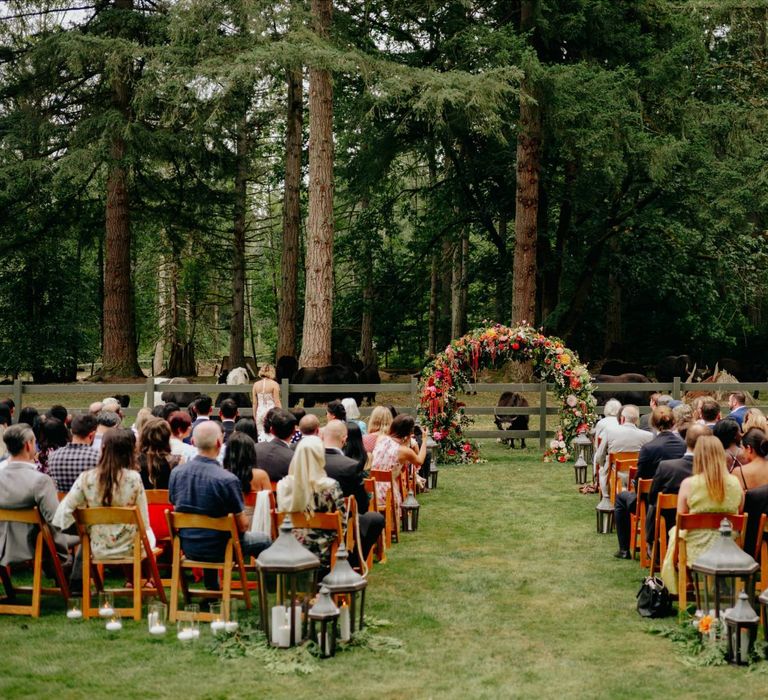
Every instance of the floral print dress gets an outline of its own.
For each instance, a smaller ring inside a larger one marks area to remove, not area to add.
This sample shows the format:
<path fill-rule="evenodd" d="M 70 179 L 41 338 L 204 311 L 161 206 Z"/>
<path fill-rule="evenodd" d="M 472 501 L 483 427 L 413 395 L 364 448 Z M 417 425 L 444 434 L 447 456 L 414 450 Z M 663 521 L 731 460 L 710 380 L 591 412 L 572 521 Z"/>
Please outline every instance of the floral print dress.
<path fill-rule="evenodd" d="M 63 530 L 74 525 L 74 512 L 76 508 L 97 507 L 104 505 L 99 483 L 97 470 L 93 469 L 81 473 L 64 499 L 60 504 L 54 517 L 53 524 Z M 91 547 L 94 558 L 120 558 L 130 555 L 133 550 L 133 541 L 136 527 L 129 525 L 116 524 L 114 525 L 95 525 L 90 528 Z M 150 528 L 147 501 L 140 473 L 132 470 L 123 469 L 118 483 L 113 494 L 111 506 L 138 506 L 151 546 L 155 546 L 154 536 Z"/>
<path fill-rule="evenodd" d="M 399 452 L 401 444 L 388 435 L 383 435 L 377 442 L 372 454 L 372 459 L 371 468 L 375 470 L 386 471 L 394 471 L 396 467 L 400 465 L 399 456 Z M 391 484 L 376 482 L 376 491 L 377 501 L 379 508 L 384 508 L 386 501 L 386 496 Z M 402 496 L 400 488 L 394 488 L 394 495 L 398 516 L 400 516 L 400 508 L 402 500 Z"/>

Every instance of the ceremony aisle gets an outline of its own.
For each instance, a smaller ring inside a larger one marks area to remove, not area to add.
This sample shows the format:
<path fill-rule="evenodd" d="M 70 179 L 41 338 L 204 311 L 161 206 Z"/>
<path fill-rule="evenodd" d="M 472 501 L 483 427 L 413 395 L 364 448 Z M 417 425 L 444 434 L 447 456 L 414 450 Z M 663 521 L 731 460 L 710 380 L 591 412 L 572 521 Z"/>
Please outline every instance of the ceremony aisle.
<path fill-rule="evenodd" d="M 199 643 L 185 648 L 172 636 L 154 643 L 146 632 L 146 623 L 126 622 L 120 635 L 109 637 L 101 622 L 68 622 L 61 607 L 45 599 L 42 618 L 0 617 L 0 698 L 116 698 L 435 698 L 741 698 L 764 697 L 765 675 L 728 667 L 690 668 L 683 665 L 670 641 L 645 633 L 650 625 L 634 612 L 635 595 L 643 573 L 636 562 L 614 560 L 615 537 L 595 534 L 595 497 L 577 494 L 571 465 L 543 464 L 537 447 L 521 453 L 490 442 L 482 446 L 487 463 L 460 467 L 441 467 L 437 490 L 419 497 L 422 505 L 418 532 L 401 534 L 401 543 L 391 547 L 387 564 L 374 566 L 366 604 L 371 619 L 390 622 L 375 632 L 403 642 L 402 650 L 353 649 L 328 660 L 314 662 L 310 675 L 281 675 L 262 667 L 258 658 L 221 659 L 209 651 L 210 632 L 205 628 Z"/>

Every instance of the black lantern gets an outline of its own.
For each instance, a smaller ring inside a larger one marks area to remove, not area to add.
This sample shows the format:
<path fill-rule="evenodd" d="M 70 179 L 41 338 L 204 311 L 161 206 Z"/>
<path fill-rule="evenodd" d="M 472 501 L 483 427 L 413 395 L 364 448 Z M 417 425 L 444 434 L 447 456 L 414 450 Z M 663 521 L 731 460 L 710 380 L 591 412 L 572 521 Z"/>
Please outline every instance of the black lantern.
<path fill-rule="evenodd" d="M 258 555 L 260 612 L 262 628 L 272 646 L 289 647 L 299 644 L 307 637 L 306 615 L 309 597 L 317 590 L 317 573 L 320 566 L 319 558 L 302 545 L 293 534 L 291 515 L 287 513 L 280 527 L 279 537 L 270 546 Z"/>
<path fill-rule="evenodd" d="M 594 450 L 592 438 L 588 435 L 586 430 L 580 431 L 572 443 L 574 450 L 578 449 L 580 455 L 588 465 L 593 463 L 594 454 Z"/>
<path fill-rule="evenodd" d="M 365 591 L 367 586 L 367 579 L 354 571 L 348 561 L 348 552 L 342 541 L 337 551 L 335 564 L 331 572 L 323 578 L 322 585 L 328 589 L 340 609 L 339 629 L 342 641 L 348 641 L 354 632 L 363 628 L 364 624 Z"/>
<path fill-rule="evenodd" d="M 580 453 L 574 465 L 575 479 L 577 484 L 582 484 L 586 483 L 587 479 L 587 463 L 583 457 L 583 453 Z"/>
<path fill-rule="evenodd" d="M 724 621 L 726 626 L 728 641 L 728 658 L 730 663 L 738 665 L 748 665 L 751 654 L 754 648 L 759 622 L 759 617 L 750 605 L 748 595 L 742 591 L 734 608 L 725 612 Z"/>
<path fill-rule="evenodd" d="M 430 466 L 427 481 L 427 488 L 433 490 L 437 488 L 438 475 L 439 471 L 437 464 L 437 443 L 430 435 L 427 439 L 427 446 L 430 452 Z"/>
<path fill-rule="evenodd" d="M 320 655 L 325 658 L 334 656 L 336 651 L 336 641 L 340 611 L 331 599 L 329 590 L 327 586 L 321 585 L 319 594 L 316 602 L 308 611 L 310 639 L 316 641 L 320 650 Z"/>
<path fill-rule="evenodd" d="M 414 495 L 413 490 L 409 490 L 408 495 L 401 505 L 401 530 L 404 532 L 412 532 L 417 530 L 420 505 Z"/>
<path fill-rule="evenodd" d="M 614 518 L 614 509 L 609 497 L 603 496 L 601 500 L 596 507 L 596 516 L 597 532 L 600 534 L 608 534 L 613 530 Z"/>
<path fill-rule="evenodd" d="M 745 591 L 750 601 L 754 597 L 754 575 L 760 565 L 747 553 L 742 550 L 732 539 L 732 526 L 730 521 L 724 518 L 721 522 L 719 530 L 721 536 L 716 538 L 710 547 L 690 565 L 696 596 L 697 608 L 707 614 L 712 611 L 715 620 L 721 620 L 724 612 L 729 608 L 734 608 L 737 602 L 739 590 Z"/>

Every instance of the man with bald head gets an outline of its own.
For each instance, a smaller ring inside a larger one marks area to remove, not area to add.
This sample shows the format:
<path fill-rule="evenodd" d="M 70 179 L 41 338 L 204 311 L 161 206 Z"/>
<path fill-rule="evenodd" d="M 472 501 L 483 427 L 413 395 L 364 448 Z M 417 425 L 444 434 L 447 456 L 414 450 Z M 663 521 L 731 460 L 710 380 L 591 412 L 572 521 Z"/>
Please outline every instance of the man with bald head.
<path fill-rule="evenodd" d="M 319 433 L 320 425 L 318 417 L 313 414 L 304 415 L 299 422 L 299 430 L 303 436 L 316 435 Z"/>
<path fill-rule="evenodd" d="M 343 454 L 343 447 L 347 438 L 347 427 L 345 422 L 337 419 L 329 421 L 323 429 L 322 437 L 325 448 L 326 472 L 329 477 L 336 480 L 341 487 L 344 497 L 353 496 L 357 502 L 358 508 L 358 520 L 363 558 L 365 559 L 370 549 L 375 543 L 384 527 L 385 521 L 384 516 L 377 512 L 369 512 L 369 500 L 364 484 L 364 475 L 357 461 Z M 350 558 L 354 565 L 358 557 L 351 555 Z"/>
<path fill-rule="evenodd" d="M 223 444 L 223 432 L 216 421 L 204 421 L 194 428 L 192 440 L 198 451 L 197 456 L 172 470 L 169 482 L 169 500 L 179 512 L 195 513 L 217 518 L 231 513 L 235 515 L 244 557 L 256 556 L 271 544 L 271 539 L 263 534 L 249 532 L 250 522 L 244 511 L 242 488 L 238 477 L 223 468 L 216 459 Z M 186 528 L 181 531 L 181 545 L 186 557 L 194 560 L 214 562 L 223 561 L 228 533 L 194 528 Z M 218 588 L 218 571 L 205 569 L 203 577 L 207 589 L 214 590 Z"/>

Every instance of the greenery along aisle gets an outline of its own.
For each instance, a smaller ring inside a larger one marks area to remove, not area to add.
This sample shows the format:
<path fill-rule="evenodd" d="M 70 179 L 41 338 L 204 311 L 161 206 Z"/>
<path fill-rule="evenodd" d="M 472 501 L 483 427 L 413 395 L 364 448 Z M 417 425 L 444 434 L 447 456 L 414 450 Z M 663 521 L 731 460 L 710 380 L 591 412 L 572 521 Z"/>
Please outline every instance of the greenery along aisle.
<path fill-rule="evenodd" d="M 499 367 L 510 361 L 533 363 L 535 374 L 544 382 L 553 382 L 556 396 L 562 403 L 560 411 L 560 425 L 544 456 L 545 460 L 567 461 L 569 454 L 568 448 L 573 438 L 581 431 L 588 430 L 595 419 L 595 400 L 588 370 L 579 360 L 577 354 L 565 346 L 559 338 L 545 336 L 524 322 L 515 328 L 496 324 L 474 330 L 454 341 L 423 370 L 421 378 L 419 415 L 439 447 L 443 461 L 453 462 L 476 462 L 480 458 L 477 443 L 463 437 L 463 429 L 473 421 L 463 410 L 464 404 L 458 400 L 458 393 L 470 382 L 476 382 L 479 369 Z"/>

